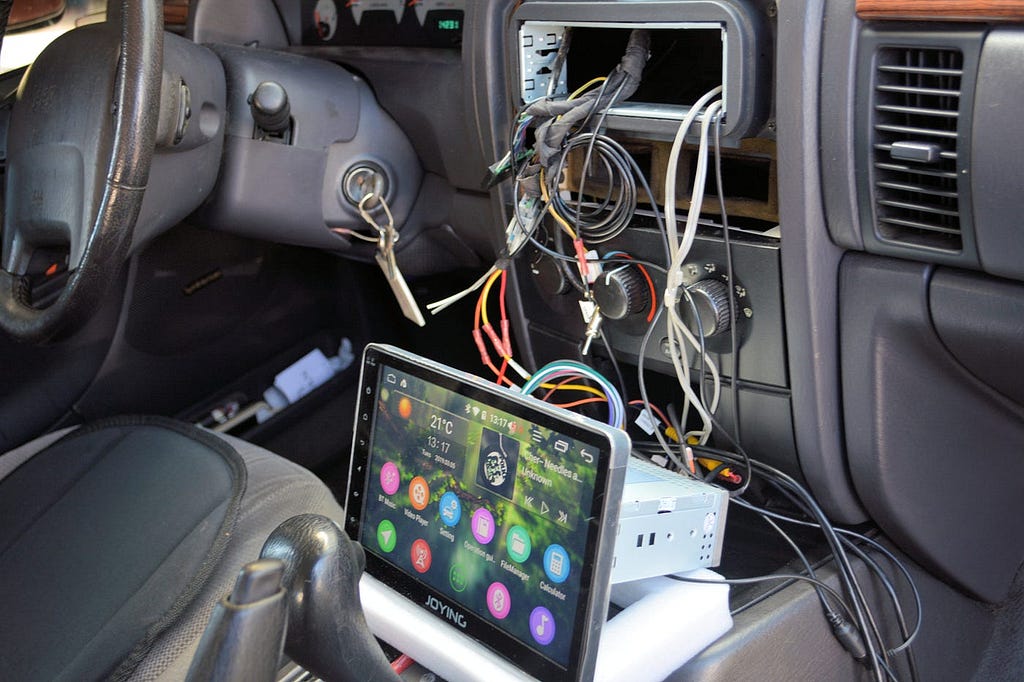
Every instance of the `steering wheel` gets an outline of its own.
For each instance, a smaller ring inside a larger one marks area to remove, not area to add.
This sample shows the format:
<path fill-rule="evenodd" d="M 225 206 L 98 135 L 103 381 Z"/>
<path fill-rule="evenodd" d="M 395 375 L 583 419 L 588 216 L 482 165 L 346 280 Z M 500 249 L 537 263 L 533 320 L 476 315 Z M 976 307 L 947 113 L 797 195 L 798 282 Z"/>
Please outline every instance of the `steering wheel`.
<path fill-rule="evenodd" d="M 155 146 L 160 107 L 163 48 L 162 4 L 157 0 L 116 0 L 109 3 L 107 22 L 78 28 L 59 37 L 36 59 L 23 78 L 11 116 L 8 136 L 4 218 L 0 280 L 0 328 L 17 340 L 40 343 L 83 326 L 125 262 L 146 187 Z M 55 302 L 43 309 L 32 306 L 28 276 L 35 267 L 32 256 L 39 250 L 67 248 L 68 280 Z"/>

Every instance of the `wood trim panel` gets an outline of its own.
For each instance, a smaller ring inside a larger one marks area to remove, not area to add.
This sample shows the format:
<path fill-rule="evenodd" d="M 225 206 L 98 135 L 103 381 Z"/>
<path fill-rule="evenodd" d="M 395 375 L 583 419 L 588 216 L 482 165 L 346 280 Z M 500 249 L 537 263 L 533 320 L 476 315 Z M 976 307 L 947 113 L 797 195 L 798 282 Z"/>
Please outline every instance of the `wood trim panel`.
<path fill-rule="evenodd" d="M 183 26 L 187 23 L 189 11 L 189 5 L 188 0 L 164 0 L 164 19 L 165 25 L 172 26 Z"/>
<path fill-rule="evenodd" d="M 857 14 L 861 19 L 963 21 L 1024 21 L 1024 0 L 857 0 L 856 5 Z"/>

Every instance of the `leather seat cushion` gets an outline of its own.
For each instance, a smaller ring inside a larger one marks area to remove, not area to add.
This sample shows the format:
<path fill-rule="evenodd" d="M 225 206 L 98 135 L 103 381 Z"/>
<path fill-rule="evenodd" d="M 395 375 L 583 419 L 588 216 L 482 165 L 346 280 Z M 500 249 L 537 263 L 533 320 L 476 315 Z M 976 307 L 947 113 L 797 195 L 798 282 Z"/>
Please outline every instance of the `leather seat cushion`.
<path fill-rule="evenodd" d="M 129 677 L 158 639 L 188 609 L 216 569 L 234 529 L 246 483 L 246 468 L 236 449 L 222 438 L 180 422 L 152 417 L 125 417 L 102 421 L 74 431 L 27 459 L 0 481 L 0 669 L 6 679 L 88 679 Z"/>

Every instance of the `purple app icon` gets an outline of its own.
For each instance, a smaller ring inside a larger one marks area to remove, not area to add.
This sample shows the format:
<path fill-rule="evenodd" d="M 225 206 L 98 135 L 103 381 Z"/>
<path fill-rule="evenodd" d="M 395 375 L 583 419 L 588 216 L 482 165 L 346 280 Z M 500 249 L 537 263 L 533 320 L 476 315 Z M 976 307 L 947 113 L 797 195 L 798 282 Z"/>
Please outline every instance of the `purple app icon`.
<path fill-rule="evenodd" d="M 492 514 L 486 509 L 481 507 L 473 513 L 471 521 L 471 527 L 472 533 L 476 540 L 481 544 L 487 544 L 492 540 L 495 534 L 495 523 Z"/>
<path fill-rule="evenodd" d="M 401 482 L 400 475 L 397 465 L 392 462 L 386 462 L 382 467 L 380 476 L 380 480 L 382 488 L 387 495 L 393 495 L 398 491 Z"/>
<path fill-rule="evenodd" d="M 530 615 L 529 622 L 531 635 L 538 643 L 545 646 L 550 644 L 554 638 L 556 631 L 555 621 L 551 612 L 546 608 L 542 606 L 535 607 Z"/>

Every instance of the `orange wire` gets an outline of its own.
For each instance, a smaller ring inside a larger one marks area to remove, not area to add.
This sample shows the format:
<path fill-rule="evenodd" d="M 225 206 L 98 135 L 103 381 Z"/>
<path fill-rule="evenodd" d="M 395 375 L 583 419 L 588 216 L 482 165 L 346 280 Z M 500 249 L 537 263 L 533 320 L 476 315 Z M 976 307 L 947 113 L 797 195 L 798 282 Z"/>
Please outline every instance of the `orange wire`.
<path fill-rule="evenodd" d="M 550 403 L 555 406 L 562 408 L 570 408 L 593 403 L 603 402 L 607 402 L 608 399 L 597 397 L 583 399 L 568 403 Z"/>
<path fill-rule="evenodd" d="M 670 421 L 662 411 L 656 405 L 650 404 L 648 408 L 653 412 L 662 420 L 663 424 L 667 427 L 671 425 Z M 629 406 L 638 405 L 644 407 L 648 407 L 642 400 L 633 400 L 628 403 Z"/>

